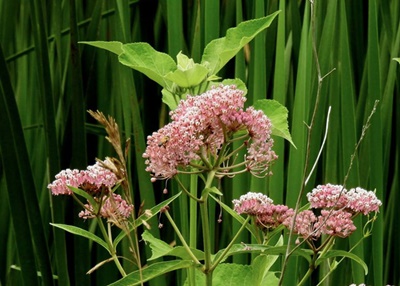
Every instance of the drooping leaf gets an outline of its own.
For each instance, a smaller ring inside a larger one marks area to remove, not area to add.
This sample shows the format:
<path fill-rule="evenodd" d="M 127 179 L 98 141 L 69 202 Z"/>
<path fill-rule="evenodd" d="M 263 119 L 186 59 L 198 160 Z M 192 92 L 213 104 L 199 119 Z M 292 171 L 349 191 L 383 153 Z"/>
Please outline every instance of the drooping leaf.
<path fill-rule="evenodd" d="M 397 61 L 400 65 L 400 58 L 393 58 L 394 61 Z"/>
<path fill-rule="evenodd" d="M 142 73 L 165 88 L 172 86 L 172 83 L 164 77 L 169 73 L 175 71 L 177 67 L 175 62 L 168 54 L 157 51 L 147 43 L 130 43 L 122 46 L 123 51 L 119 56 L 119 61 L 123 64 Z"/>
<path fill-rule="evenodd" d="M 49 223 L 53 226 L 64 230 L 70 233 L 80 236 L 84 237 L 93 241 L 104 247 L 108 252 L 109 250 L 107 243 L 102 239 L 96 235 L 86 230 L 75 226 L 63 224 Z"/>
<path fill-rule="evenodd" d="M 178 95 L 173 93 L 167 89 L 165 88 L 161 90 L 162 96 L 162 102 L 165 104 L 172 110 L 176 109 L 180 100 L 180 99 Z"/>
<path fill-rule="evenodd" d="M 353 260 L 363 267 L 365 275 L 369 274 L 368 273 L 368 267 L 364 261 L 359 257 L 353 253 L 342 250 L 330 250 L 325 254 L 317 259 L 315 264 L 317 266 L 323 262 L 326 259 L 339 256 L 349 258 Z"/>
<path fill-rule="evenodd" d="M 110 286 L 130 286 L 139 285 L 143 282 L 149 281 L 154 278 L 172 271 L 191 267 L 193 265 L 192 261 L 188 260 L 172 260 L 174 261 L 169 261 L 156 263 L 152 264 L 145 268 L 140 271 L 136 271 L 132 272 L 123 278 L 109 285 Z"/>
<path fill-rule="evenodd" d="M 226 36 L 212 41 L 205 47 L 201 62 L 201 64 L 207 66 L 211 73 L 209 74 L 215 74 L 231 59 L 248 43 L 259 33 L 268 27 L 272 22 L 279 12 L 279 11 L 268 16 L 261 18 L 247 21 L 240 23 L 237 27 L 228 29 Z"/>
<path fill-rule="evenodd" d="M 89 45 L 106 50 L 111 52 L 119 56 L 119 55 L 123 53 L 123 49 L 122 48 L 123 44 L 121 42 L 115 41 L 82 41 L 78 43 Z"/>
<path fill-rule="evenodd" d="M 165 256 L 173 256 L 178 257 L 184 260 L 190 260 L 191 258 L 187 251 L 183 246 L 179 246 L 173 247 L 161 240 L 154 237 L 146 230 L 142 235 L 143 240 L 148 243 L 152 251 L 152 256 L 147 260 L 153 260 Z M 199 261 L 204 259 L 204 253 L 199 250 L 190 248 L 191 251 Z"/>
<path fill-rule="evenodd" d="M 262 99 L 255 102 L 253 106 L 256 109 L 262 110 L 267 116 L 271 120 L 272 126 L 272 135 L 278 136 L 283 138 L 287 140 L 295 147 L 296 147 L 292 140 L 289 130 L 288 125 L 288 111 L 286 107 L 282 105 L 277 101 L 273 100 Z"/>

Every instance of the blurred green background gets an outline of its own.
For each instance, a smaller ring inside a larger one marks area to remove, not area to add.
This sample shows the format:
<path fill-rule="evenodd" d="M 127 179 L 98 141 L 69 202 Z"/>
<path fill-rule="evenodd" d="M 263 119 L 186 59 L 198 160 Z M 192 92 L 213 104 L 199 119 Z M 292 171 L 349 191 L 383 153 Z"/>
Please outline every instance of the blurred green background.
<path fill-rule="evenodd" d="M 69 198 L 50 196 L 47 185 L 61 169 L 70 168 L 84 169 L 97 158 L 115 155 L 104 137 L 105 133 L 86 112 L 87 109 L 100 110 L 116 119 L 125 138 L 132 138 L 129 163 L 136 208 L 144 201 L 146 209 L 166 198 L 162 193 L 164 183 L 150 184 L 150 176 L 144 170 L 143 154 L 146 136 L 168 122 L 168 109 L 161 101 L 161 88 L 144 76 L 119 64 L 116 55 L 77 42 L 99 40 L 129 42 L 148 42 L 156 49 L 174 56 L 181 51 L 199 62 L 204 47 L 211 40 L 225 35 L 227 29 L 245 20 L 261 17 L 282 10 L 271 26 L 259 35 L 218 74 L 224 78 L 241 78 L 249 89 L 247 105 L 261 98 L 275 99 L 288 108 L 290 129 L 297 149 L 277 137 L 274 148 L 280 159 L 273 167 L 274 176 L 264 179 L 253 179 L 244 175 L 223 181 L 223 201 L 229 205 L 231 199 L 249 191 L 266 193 L 277 203 L 285 203 L 293 207 L 301 186 L 305 159 L 307 129 L 315 103 L 317 80 L 315 64 L 312 54 L 312 39 L 309 1 L 299 0 L 250 0 L 246 1 L 224 0 L 139 0 L 88 0 L 84 1 L 0 0 L 0 279 L 0 285 L 105 285 L 119 278 L 116 268 L 109 263 L 90 276 L 85 272 L 108 256 L 105 252 L 87 241 L 52 228 L 50 222 L 73 224 L 95 230 L 95 226 L 78 218 L 79 207 Z M 349 166 L 351 156 L 376 99 L 379 105 L 356 157 L 346 185 L 350 188 L 358 186 L 375 191 L 383 204 L 372 234 L 354 250 L 370 267 L 366 278 L 361 267 L 345 259 L 324 285 L 346 285 L 364 282 L 369 285 L 400 285 L 400 250 L 397 205 L 400 201 L 399 188 L 399 173 L 400 79 L 397 62 L 391 59 L 400 56 L 400 0 L 341 0 L 323 1 L 315 0 L 315 35 L 322 76 L 334 71 L 324 79 L 311 142 L 310 162 L 314 163 L 323 138 L 328 106 L 332 108 L 327 142 L 315 173 L 306 187 L 307 192 L 318 184 L 330 183 L 341 184 Z M 215 207 L 214 229 L 218 238 L 214 249 L 224 247 L 238 226 L 224 213 L 223 224 L 217 224 L 220 209 Z M 185 235 L 188 235 L 188 201 L 182 199 L 172 205 L 172 210 Z M 303 259 L 290 258 L 285 285 L 293 285 L 307 267 Z M 357 243 L 362 236 L 362 218 L 357 218 L 358 231 L 349 238 L 337 241 L 336 248 L 348 249 Z M 152 281 L 150 285 L 169 285 L 182 284 L 186 273 L 177 273 Z M 152 233 L 170 243 L 175 239 L 168 227 L 158 230 L 156 220 L 152 220 Z M 328 270 L 325 264 L 311 278 L 308 285 L 314 285 Z M 234 263 L 247 263 L 250 257 L 234 257 Z M 130 256 L 126 243 L 120 250 L 122 255 Z M 143 244 L 143 258 L 150 257 L 149 249 Z M 240 241 L 250 242 L 249 235 L 243 234 Z M 177 187 L 172 184 L 171 192 L 176 193 Z M 135 269 L 127 262 L 127 269 Z"/>

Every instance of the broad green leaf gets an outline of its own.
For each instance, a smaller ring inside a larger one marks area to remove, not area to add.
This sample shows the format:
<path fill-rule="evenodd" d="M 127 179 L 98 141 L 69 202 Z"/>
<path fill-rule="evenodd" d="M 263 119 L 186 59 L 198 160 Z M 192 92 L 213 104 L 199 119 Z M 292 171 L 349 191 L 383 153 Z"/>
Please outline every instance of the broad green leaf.
<path fill-rule="evenodd" d="M 153 217 L 158 214 L 161 209 L 166 206 L 181 195 L 182 192 L 180 192 L 168 199 L 155 206 L 145 213 L 144 213 L 137 218 L 134 223 L 131 224 L 129 231 L 133 231 L 133 230 L 141 225 Z M 121 240 L 126 236 L 126 232 L 125 231 L 121 231 L 121 232 L 115 239 L 113 243 L 114 247 L 116 247 Z M 147 214 L 151 214 L 150 216 Z"/>
<path fill-rule="evenodd" d="M 213 274 L 212 286 L 235 286 L 250 285 L 254 285 L 253 270 L 250 265 L 232 264 L 225 263 L 223 264 L 219 264 L 215 269 Z M 205 285 L 205 275 L 199 271 L 195 271 L 195 285 Z M 186 280 L 183 286 L 188 286 L 189 284 L 188 280 Z"/>
<path fill-rule="evenodd" d="M 333 257 L 337 257 L 339 256 L 349 258 L 353 260 L 363 267 L 366 276 L 368 273 L 368 268 L 365 262 L 359 257 L 353 253 L 342 250 L 330 250 L 325 254 L 317 259 L 315 264 L 317 266 L 322 263 L 325 259 L 328 259 Z"/>
<path fill-rule="evenodd" d="M 109 252 L 109 250 L 108 246 L 106 242 L 96 235 L 84 229 L 75 226 L 62 224 L 51 223 L 49 224 L 53 226 L 64 230 L 75 235 L 81 236 L 91 240 L 97 243 L 102 246 Z"/>
<path fill-rule="evenodd" d="M 149 245 L 152 251 L 152 257 L 149 258 L 149 260 L 153 260 L 158 258 L 164 256 L 174 248 L 162 240 L 156 238 L 153 236 L 146 230 L 142 235 L 143 240 L 150 244 Z"/>
<path fill-rule="evenodd" d="M 152 251 L 152 256 L 147 260 L 153 260 L 165 256 L 173 256 L 178 257 L 184 260 L 190 260 L 191 258 L 187 251 L 183 246 L 179 246 L 173 247 L 161 240 L 154 237 L 151 233 L 146 230 L 142 235 L 143 240 L 148 243 Z M 204 260 L 204 253 L 196 249 L 191 249 L 191 251 L 195 256 L 199 260 Z"/>
<path fill-rule="evenodd" d="M 106 50 L 111 52 L 119 56 L 119 55 L 123 53 L 123 49 L 122 48 L 123 44 L 121 42 L 113 41 L 82 41 L 78 43 L 89 45 Z"/>
<path fill-rule="evenodd" d="M 173 93 L 165 88 L 161 90 L 162 96 L 162 102 L 167 105 L 170 109 L 171 110 L 175 110 L 177 107 L 180 100 L 179 96 L 178 95 Z"/>
<path fill-rule="evenodd" d="M 400 58 L 393 58 L 394 61 L 397 61 L 400 65 Z"/>
<path fill-rule="evenodd" d="M 177 68 L 183 71 L 188 70 L 194 67 L 195 64 L 193 59 L 187 56 L 180 51 L 177 56 Z"/>
<path fill-rule="evenodd" d="M 123 64 L 142 73 L 165 88 L 172 86 L 172 83 L 164 77 L 169 73 L 175 71 L 177 67 L 175 62 L 168 54 L 157 51 L 147 43 L 130 43 L 122 46 L 123 52 L 119 56 L 119 61 Z"/>
<path fill-rule="evenodd" d="M 110 286 L 128 286 L 141 285 L 141 283 L 148 281 L 154 278 L 175 270 L 187 268 L 191 267 L 193 265 L 192 261 L 188 260 L 174 260 L 170 261 L 155 263 L 150 265 L 144 268 L 140 271 L 135 271 L 129 274 L 123 278 L 109 285 Z"/>
<path fill-rule="evenodd" d="M 260 285 L 265 286 L 275 286 L 279 285 L 279 277 L 278 279 L 279 273 L 268 271 Z M 277 275 L 278 273 L 278 277 Z"/>
<path fill-rule="evenodd" d="M 234 264 L 219 264 L 216 268 L 213 277 L 213 285 L 220 286 L 235 286 L 250 285 L 254 285 L 253 276 L 253 271 L 252 267 L 248 265 Z M 196 284 L 197 285 L 206 285 L 204 284 Z"/>
<path fill-rule="evenodd" d="M 245 93 L 242 95 L 246 96 L 248 91 L 248 90 L 245 83 L 240 79 L 238 78 L 234 78 L 236 79 L 224 79 L 222 82 L 222 84 L 227 85 L 235 85 L 237 89 L 241 90 Z"/>
<path fill-rule="evenodd" d="M 279 257 L 279 255 L 270 255 L 262 254 L 253 259 L 252 264 L 251 264 L 253 268 L 253 273 L 256 285 L 265 285 L 262 283 L 270 273 L 269 270 Z M 282 246 L 283 244 L 283 236 L 280 236 L 280 237 L 278 241 L 275 246 Z"/>
<path fill-rule="evenodd" d="M 296 148 L 295 144 L 293 142 L 289 131 L 288 124 L 288 111 L 286 107 L 282 105 L 277 101 L 273 100 L 262 99 L 255 102 L 253 107 L 256 109 L 262 110 L 267 116 L 271 121 L 272 125 L 272 135 L 282 137 L 287 140 Z"/>
<path fill-rule="evenodd" d="M 203 66 L 199 64 L 194 64 L 193 66 L 188 69 L 184 70 L 178 68 L 178 69 L 165 75 L 165 79 L 166 79 L 173 82 L 179 86 L 183 88 L 187 88 L 194 87 L 206 80 L 208 72 L 208 69 Z"/>
<path fill-rule="evenodd" d="M 212 72 L 209 74 L 215 74 L 248 43 L 259 33 L 269 26 L 279 12 L 279 11 L 268 16 L 261 18 L 247 21 L 240 23 L 237 27 L 228 29 L 226 36 L 212 41 L 205 47 L 201 62 L 204 65 Z"/>

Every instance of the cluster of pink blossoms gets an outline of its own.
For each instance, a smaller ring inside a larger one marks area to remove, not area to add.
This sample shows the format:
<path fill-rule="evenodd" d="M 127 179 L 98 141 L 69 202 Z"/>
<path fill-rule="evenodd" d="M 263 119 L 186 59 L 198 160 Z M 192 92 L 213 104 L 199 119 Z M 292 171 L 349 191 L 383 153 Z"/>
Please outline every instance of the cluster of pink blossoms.
<path fill-rule="evenodd" d="M 178 167 L 185 168 L 194 160 L 198 161 L 218 156 L 222 145 L 228 142 L 237 131 L 247 131 L 248 137 L 246 141 L 247 152 L 245 160 L 244 168 L 256 175 L 264 175 L 269 173 L 269 166 L 277 157 L 272 149 L 273 141 L 270 136 L 272 126 L 270 121 L 264 113 L 251 107 L 244 110 L 245 97 L 243 92 L 234 86 L 225 86 L 221 85 L 197 96 L 188 96 L 186 100 L 181 100 L 177 108 L 170 113 L 172 121 L 168 124 L 147 138 L 147 148 L 142 157 L 146 158 L 147 171 L 152 173 L 155 178 L 167 179 L 172 177 L 178 173 Z M 226 173 L 229 168 L 224 163 L 224 170 Z"/>
<path fill-rule="evenodd" d="M 244 195 L 243 195 L 237 200 L 232 201 L 234 205 L 234 210 L 239 214 L 247 214 L 255 217 L 255 221 L 256 225 L 263 229 L 273 229 L 284 223 L 293 213 L 293 210 L 283 205 L 277 205 L 273 204 L 273 200 L 267 196 L 261 193 L 256 193 L 250 192 Z"/>
<path fill-rule="evenodd" d="M 312 209 L 306 210 L 302 211 L 295 215 L 294 211 L 286 206 L 278 205 L 274 205 L 271 199 L 260 193 L 253 193 L 251 192 L 241 196 L 239 200 L 233 200 L 234 210 L 240 214 L 244 213 L 256 217 L 256 223 L 263 229 L 275 228 L 281 224 L 290 229 L 293 227 L 293 232 L 306 239 L 316 240 L 323 234 L 340 237 L 346 237 L 353 233 L 356 229 L 353 220 L 354 216 L 360 213 L 367 215 L 372 212 L 378 212 L 382 203 L 376 196 L 374 192 L 365 190 L 358 187 L 347 191 L 343 186 L 337 185 L 327 184 L 325 185 L 320 185 L 307 194 L 308 199 Z M 313 209 L 319 209 L 320 215 L 316 216 Z"/>
<path fill-rule="evenodd" d="M 114 194 L 113 192 L 112 196 L 103 196 L 102 201 L 101 208 L 99 212 L 99 215 L 104 218 L 113 220 L 118 221 L 122 219 L 125 219 L 129 217 L 133 210 L 133 205 L 129 205 L 119 194 Z M 86 219 L 91 218 L 95 218 L 96 216 L 95 210 L 94 210 L 92 205 L 86 203 L 85 209 L 79 213 L 79 217 Z"/>
<path fill-rule="evenodd" d="M 328 209 L 326 208 L 342 209 L 353 214 L 361 213 L 367 215 L 371 212 L 378 212 L 379 208 L 382 204 L 374 192 L 365 190 L 359 187 L 348 190 L 343 187 L 344 186 L 338 185 L 327 184 L 325 185 L 320 185 L 313 189 L 307 196 L 312 208 L 321 208 Z"/>
<path fill-rule="evenodd" d="M 98 161 L 94 165 L 88 166 L 86 170 L 69 169 L 63 170 L 54 177 L 57 179 L 47 186 L 50 189 L 53 195 L 72 195 L 73 193 L 69 187 L 73 187 L 81 189 L 91 195 L 101 204 L 101 208 L 99 214 L 95 214 L 93 206 L 89 204 L 85 204 L 85 210 L 79 213 L 79 216 L 86 219 L 89 218 L 93 218 L 99 215 L 104 218 L 118 217 L 119 218 L 125 218 L 129 216 L 133 209 L 133 205 L 130 205 L 117 194 L 111 193 L 111 189 L 118 183 L 118 179 L 114 173 L 107 169 L 102 167 Z M 103 195 L 101 202 L 97 196 Z"/>
<path fill-rule="evenodd" d="M 102 190 L 106 190 L 115 186 L 118 180 L 114 173 L 109 170 L 102 167 L 97 161 L 94 165 L 88 166 L 86 170 L 69 169 L 63 170 L 54 177 L 57 179 L 47 186 L 51 191 L 53 195 L 71 195 L 72 191 L 68 187 L 80 188 L 92 194 L 101 193 Z"/>

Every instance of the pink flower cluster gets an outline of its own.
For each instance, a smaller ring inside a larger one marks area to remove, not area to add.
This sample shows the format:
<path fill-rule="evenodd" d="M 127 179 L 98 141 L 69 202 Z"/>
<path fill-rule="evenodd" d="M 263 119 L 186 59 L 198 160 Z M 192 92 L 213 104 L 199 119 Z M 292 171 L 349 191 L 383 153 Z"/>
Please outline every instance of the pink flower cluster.
<path fill-rule="evenodd" d="M 256 224 L 262 229 L 276 228 L 281 224 L 290 229 L 293 227 L 293 232 L 306 239 L 316 240 L 323 234 L 344 238 L 352 234 L 356 229 L 353 220 L 354 216 L 360 213 L 366 215 L 372 212 L 378 212 L 382 203 L 376 196 L 374 192 L 365 190 L 358 187 L 347 191 L 343 186 L 337 185 L 328 184 L 324 185 L 320 185 L 306 195 L 313 209 L 320 209 L 320 215 L 317 216 L 312 209 L 305 210 L 300 212 L 295 215 L 294 211 L 286 206 L 280 205 L 274 205 L 272 200 L 263 194 L 250 192 L 240 197 L 239 200 L 233 200 L 234 210 L 239 214 L 246 214 L 256 217 Z"/>
<path fill-rule="evenodd" d="M 99 215 L 105 219 L 109 219 L 114 221 L 118 221 L 123 220 L 129 217 L 133 210 L 133 205 L 129 205 L 120 195 L 114 193 L 110 196 L 103 196 L 101 204 L 101 209 L 97 214 L 91 204 L 85 204 L 85 210 L 79 213 L 79 217 L 86 219 L 93 218 Z"/>
<path fill-rule="evenodd" d="M 374 192 L 365 190 L 359 187 L 347 190 L 342 186 L 338 185 L 327 184 L 325 185 L 320 185 L 307 194 L 307 196 L 312 208 L 326 208 L 343 209 L 354 214 L 361 213 L 365 215 L 369 214 L 371 212 L 378 212 L 379 208 L 382 204 L 380 200 L 376 196 Z"/>
<path fill-rule="evenodd" d="M 85 210 L 79 213 L 79 217 L 86 219 L 98 216 L 117 222 L 125 219 L 130 216 L 130 215 L 133 210 L 133 205 L 130 205 L 119 195 L 111 193 L 111 188 L 115 186 L 118 182 L 116 175 L 108 169 L 102 167 L 98 161 L 94 165 L 88 166 L 86 170 L 68 169 L 62 171 L 54 177 L 57 179 L 47 186 L 51 191 L 53 195 L 72 195 L 73 193 L 68 187 L 73 187 L 81 189 L 93 196 L 99 207 L 101 207 L 99 211 L 89 203 L 85 205 Z M 100 199 L 100 194 L 103 197 Z"/>
<path fill-rule="evenodd" d="M 146 158 L 147 171 L 152 173 L 155 178 L 169 178 L 177 174 L 179 167 L 186 168 L 192 161 L 217 156 L 222 145 L 236 132 L 241 130 L 248 131 L 248 153 L 246 157 L 246 168 L 250 171 L 258 174 L 267 173 L 269 166 L 277 157 L 272 149 L 273 141 L 270 137 L 272 125 L 270 121 L 262 111 L 258 111 L 251 107 L 243 111 L 245 99 L 242 91 L 233 86 L 225 86 L 221 85 L 197 96 L 188 96 L 186 100 L 181 100 L 177 108 L 170 113 L 172 122 L 162 128 L 147 138 L 147 148 L 142 157 Z"/>
<path fill-rule="evenodd" d="M 250 192 L 244 195 L 243 195 L 237 200 L 232 201 L 234 205 L 234 210 L 239 214 L 246 214 L 256 217 L 255 223 L 262 229 L 273 229 L 279 226 L 291 216 L 294 211 L 283 205 L 277 205 L 273 204 L 273 200 L 267 196 L 261 193 L 256 193 Z"/>
<path fill-rule="evenodd" d="M 95 194 L 113 187 L 118 181 L 117 177 L 111 171 L 100 166 L 100 165 L 97 161 L 94 165 L 88 166 L 86 170 L 69 169 L 63 170 L 55 176 L 56 179 L 52 183 L 48 185 L 48 189 L 50 189 L 53 195 L 71 195 L 72 191 L 67 187 L 69 186 L 82 189 L 86 191 L 91 194 Z"/>

